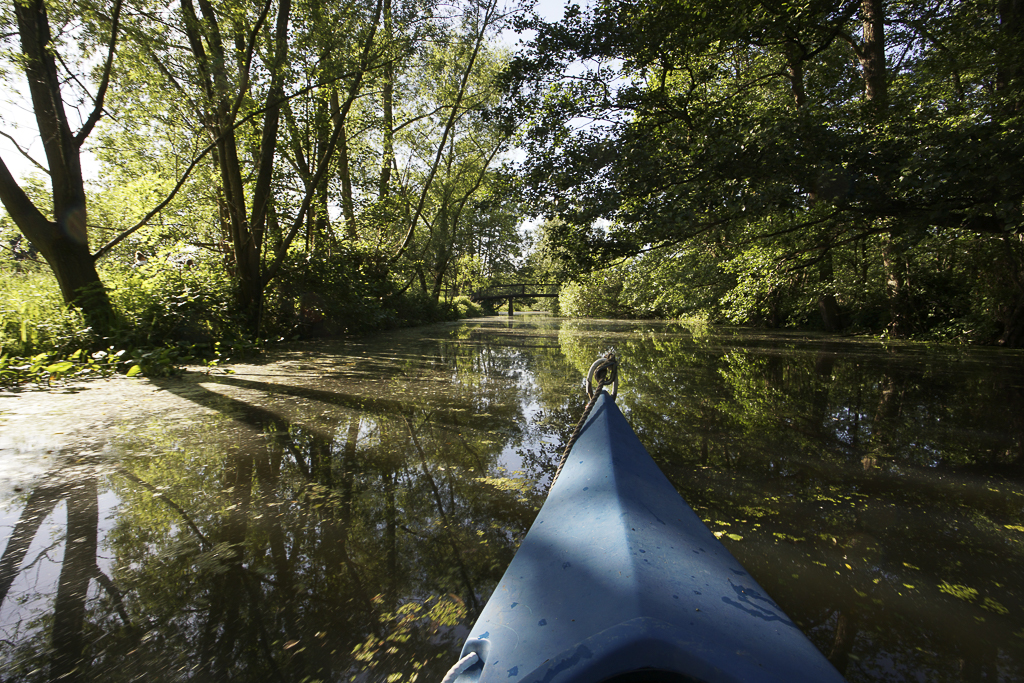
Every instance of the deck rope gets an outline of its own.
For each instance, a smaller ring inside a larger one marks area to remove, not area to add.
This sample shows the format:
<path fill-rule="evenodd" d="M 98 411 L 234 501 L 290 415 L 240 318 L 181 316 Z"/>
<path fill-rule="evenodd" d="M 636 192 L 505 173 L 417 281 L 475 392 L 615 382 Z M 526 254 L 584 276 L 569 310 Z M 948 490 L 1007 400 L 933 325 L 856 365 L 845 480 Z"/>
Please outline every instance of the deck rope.
<path fill-rule="evenodd" d="M 477 652 L 470 652 L 459 660 L 448 672 L 440 683 L 453 683 L 460 675 L 479 661 L 480 658 Z"/>
<path fill-rule="evenodd" d="M 617 394 L 618 382 L 617 372 L 618 362 L 615 350 L 611 349 L 593 363 L 588 373 L 586 383 L 589 400 L 577 425 L 564 450 L 555 473 L 548 488 L 549 491 L 553 487 L 565 464 L 572 448 L 581 434 L 584 425 L 598 398 L 606 386 L 611 386 L 610 398 L 614 400 Z"/>

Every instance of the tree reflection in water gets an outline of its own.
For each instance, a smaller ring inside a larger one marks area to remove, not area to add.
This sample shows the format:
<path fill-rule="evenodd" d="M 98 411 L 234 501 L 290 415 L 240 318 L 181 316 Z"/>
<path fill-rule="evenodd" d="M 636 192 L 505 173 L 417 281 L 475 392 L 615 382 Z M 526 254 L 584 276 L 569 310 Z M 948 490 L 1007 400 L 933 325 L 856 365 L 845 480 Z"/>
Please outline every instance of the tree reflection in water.
<path fill-rule="evenodd" d="M 528 317 L 508 328 L 506 321 L 452 326 L 341 347 L 307 346 L 232 375 L 158 380 L 162 389 L 195 403 L 196 417 L 188 422 L 151 417 L 131 425 L 93 463 L 68 452 L 65 465 L 8 506 L 17 515 L 0 559 L 0 664 L 6 681 L 227 681 L 439 680 L 533 518 L 559 450 L 582 409 L 581 376 L 599 352 L 614 344 L 622 359 L 620 405 L 671 481 L 745 566 L 851 681 L 929 681 L 1020 680 L 1024 674 L 1023 557 L 1024 392 L 1019 381 L 1020 355 L 824 338 L 695 330 L 672 324 L 574 323 Z"/>

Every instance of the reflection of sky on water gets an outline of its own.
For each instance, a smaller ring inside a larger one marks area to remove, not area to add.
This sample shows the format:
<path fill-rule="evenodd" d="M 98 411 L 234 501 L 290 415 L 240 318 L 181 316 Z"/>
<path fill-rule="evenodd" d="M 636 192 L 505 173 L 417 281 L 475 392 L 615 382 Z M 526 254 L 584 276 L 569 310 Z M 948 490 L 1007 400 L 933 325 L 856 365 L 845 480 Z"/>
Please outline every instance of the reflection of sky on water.
<path fill-rule="evenodd" d="M 52 428 L 30 419 L 23 419 L 14 421 L 0 417 L 0 502 L 8 500 L 18 494 L 18 490 L 45 473 L 56 461 L 53 451 L 59 448 L 63 440 L 63 433 L 53 433 Z M 6 404 L 0 403 L 0 412 Z"/>
<path fill-rule="evenodd" d="M 64 551 L 64 534 L 66 515 L 66 505 L 60 502 L 50 515 L 44 520 L 29 549 L 20 571 L 12 583 L 7 596 L 0 608 L 0 638 L 10 642 L 17 642 L 25 636 L 33 620 L 51 611 Z M 0 535 L 8 537 L 18 520 L 21 510 L 20 506 L 11 504 L 6 507 L 0 526 Z"/>
<path fill-rule="evenodd" d="M 46 516 L 28 549 L 20 570 L 10 585 L 6 598 L 0 606 L 0 641 L 17 642 L 46 624 L 39 621 L 53 611 L 53 604 L 65 551 L 67 516 L 67 505 L 63 501 L 57 503 L 52 512 Z M 99 570 L 110 576 L 115 558 L 104 552 L 106 537 L 116 522 L 120 502 L 114 491 L 100 491 L 98 498 L 99 520 L 98 534 L 100 548 L 95 562 Z M 5 504 L 0 521 L 0 538 L 10 538 L 23 508 L 16 499 Z M 89 601 L 93 600 L 102 589 L 94 582 L 90 585 Z"/>

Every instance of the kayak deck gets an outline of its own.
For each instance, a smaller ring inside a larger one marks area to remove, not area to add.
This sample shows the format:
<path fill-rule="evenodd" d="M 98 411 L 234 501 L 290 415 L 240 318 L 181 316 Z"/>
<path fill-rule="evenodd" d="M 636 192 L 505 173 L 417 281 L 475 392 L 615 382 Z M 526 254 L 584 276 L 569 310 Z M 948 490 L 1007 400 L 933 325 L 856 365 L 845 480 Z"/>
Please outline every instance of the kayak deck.
<path fill-rule="evenodd" d="M 612 399 L 602 392 L 537 518 L 473 628 L 462 654 L 476 652 L 481 660 L 456 679 L 459 683 L 513 682 L 576 683 L 647 680 L 737 683 L 780 681 L 839 682 L 844 679 L 723 546 L 685 502 L 650 457 Z"/>

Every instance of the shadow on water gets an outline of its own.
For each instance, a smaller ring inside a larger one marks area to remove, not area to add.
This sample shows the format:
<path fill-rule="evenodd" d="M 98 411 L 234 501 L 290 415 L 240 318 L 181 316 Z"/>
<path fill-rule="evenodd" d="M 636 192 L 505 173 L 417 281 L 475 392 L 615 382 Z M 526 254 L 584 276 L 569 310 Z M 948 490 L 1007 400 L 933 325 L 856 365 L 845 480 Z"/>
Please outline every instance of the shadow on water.
<path fill-rule="evenodd" d="M 355 348 L 322 345 L 283 352 L 268 365 L 240 367 L 237 374 L 151 380 L 165 395 L 192 405 L 186 417 L 143 413 L 97 453 L 66 452 L 34 488 L 5 503 L 9 519 L 0 567 L 0 665 L 5 681 L 174 681 L 435 680 L 443 675 L 534 516 L 560 447 L 582 409 L 579 379 L 597 353 L 614 344 L 623 358 L 619 405 L 671 481 L 766 591 L 852 681 L 1024 681 L 1024 400 L 1019 355 L 805 337 L 692 330 L 673 324 L 533 321 L 450 326 Z"/>

